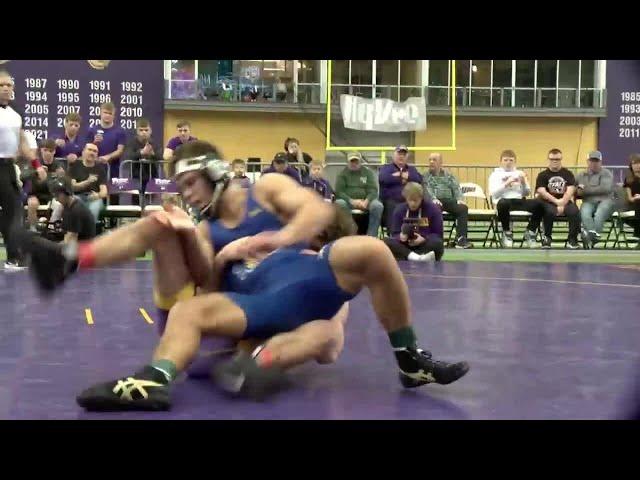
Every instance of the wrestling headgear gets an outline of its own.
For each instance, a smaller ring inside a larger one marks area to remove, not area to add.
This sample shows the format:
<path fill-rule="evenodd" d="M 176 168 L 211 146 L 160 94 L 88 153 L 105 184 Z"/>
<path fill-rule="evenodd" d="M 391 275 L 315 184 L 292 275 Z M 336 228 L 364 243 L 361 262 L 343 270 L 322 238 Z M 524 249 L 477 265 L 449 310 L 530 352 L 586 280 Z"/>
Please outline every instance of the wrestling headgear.
<path fill-rule="evenodd" d="M 48 183 L 49 190 L 54 197 L 60 193 L 64 193 L 69 196 L 73 196 L 73 189 L 70 181 L 67 177 L 63 176 L 63 177 L 54 178 Z"/>
<path fill-rule="evenodd" d="M 211 201 L 200 211 L 200 214 L 211 216 L 215 215 L 217 203 L 221 195 L 229 184 L 230 178 L 230 168 L 229 164 L 210 155 L 204 155 L 196 157 L 188 158 L 178 160 L 175 164 L 175 176 L 176 180 L 180 175 L 190 171 L 202 171 L 214 186 L 214 190 Z"/>

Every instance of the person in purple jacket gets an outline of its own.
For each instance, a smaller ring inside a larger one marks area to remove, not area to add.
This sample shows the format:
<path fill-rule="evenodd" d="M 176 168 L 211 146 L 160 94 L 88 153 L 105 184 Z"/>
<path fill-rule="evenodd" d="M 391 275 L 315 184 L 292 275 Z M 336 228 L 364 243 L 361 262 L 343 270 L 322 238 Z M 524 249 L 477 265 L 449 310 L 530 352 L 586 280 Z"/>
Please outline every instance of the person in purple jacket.
<path fill-rule="evenodd" d="M 439 261 L 444 253 L 443 230 L 443 219 L 441 210 L 430 200 L 425 198 L 422 186 L 414 182 L 408 182 L 402 190 L 402 194 L 407 202 L 397 205 L 394 211 L 390 228 L 391 237 L 383 239 L 385 243 L 389 248 L 397 260 L 404 260 L 424 262 Z"/>
<path fill-rule="evenodd" d="M 63 135 L 55 140 L 56 145 L 55 158 L 65 158 L 69 164 L 73 163 L 81 156 L 84 144 L 78 134 L 81 123 L 81 116 L 75 112 L 71 112 L 64 118 L 64 131 Z"/>
<path fill-rule="evenodd" d="M 276 154 L 270 166 L 262 171 L 262 175 L 272 173 L 280 173 L 289 176 L 295 180 L 299 183 L 301 183 L 301 179 L 300 172 L 296 169 L 288 165 L 288 160 L 286 154 L 283 152 L 281 152 Z"/>
<path fill-rule="evenodd" d="M 91 143 L 98 146 L 98 164 L 109 165 L 108 170 L 110 170 L 112 177 L 119 177 L 119 172 L 120 158 L 124 152 L 127 136 L 125 130 L 115 124 L 115 105 L 109 101 L 101 105 L 100 110 L 100 122 L 90 128 L 87 134 L 86 143 Z"/>
<path fill-rule="evenodd" d="M 196 137 L 191 136 L 191 124 L 187 121 L 178 121 L 177 127 L 178 135 L 170 139 L 167 144 L 164 150 L 163 155 L 163 160 L 168 162 L 172 160 L 175 150 L 181 145 L 197 140 Z"/>
<path fill-rule="evenodd" d="M 415 167 L 407 164 L 409 152 L 406 145 L 398 145 L 393 154 L 393 163 L 382 166 L 379 171 L 380 199 L 384 206 L 384 212 L 385 224 L 389 229 L 391 225 L 391 219 L 396 206 L 400 203 L 404 202 L 402 195 L 402 188 L 409 182 L 422 183 L 422 177 Z"/>
<path fill-rule="evenodd" d="M 310 169 L 310 175 L 303 180 L 303 185 L 309 188 L 311 188 L 318 192 L 325 201 L 332 202 L 335 196 L 332 187 L 326 179 L 322 177 L 323 168 L 323 164 L 322 160 L 316 159 L 311 160 L 309 165 Z"/>
<path fill-rule="evenodd" d="M 125 148 L 127 137 L 125 130 L 119 126 L 115 124 L 115 105 L 109 101 L 101 105 L 100 110 L 100 122 L 89 129 L 86 140 L 86 144 L 95 144 L 98 148 L 98 153 L 99 157 L 97 163 L 104 165 L 107 179 L 110 177 L 119 177 L 119 172 L 120 160 Z M 109 196 L 109 203 L 112 205 L 117 205 L 121 202 L 118 194 Z M 115 227 L 117 218 L 110 218 L 110 227 Z"/>

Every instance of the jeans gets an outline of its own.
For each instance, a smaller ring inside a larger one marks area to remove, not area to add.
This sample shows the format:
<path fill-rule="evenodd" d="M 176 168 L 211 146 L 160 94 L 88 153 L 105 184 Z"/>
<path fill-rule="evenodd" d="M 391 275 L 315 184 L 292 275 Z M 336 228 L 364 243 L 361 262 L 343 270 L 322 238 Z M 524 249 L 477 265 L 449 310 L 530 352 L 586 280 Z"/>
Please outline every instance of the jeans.
<path fill-rule="evenodd" d="M 608 199 L 601 201 L 596 201 L 592 202 L 584 201 L 581 206 L 580 213 L 583 227 L 589 231 L 594 231 L 599 234 L 603 231 L 604 224 L 611 216 L 615 208 L 615 203 L 613 199 Z"/>
<path fill-rule="evenodd" d="M 367 235 L 370 236 L 377 237 L 383 211 L 383 205 L 379 200 L 375 199 L 368 203 L 368 210 L 369 216 L 367 230 Z M 335 203 L 351 214 L 352 206 L 346 201 L 338 198 Z"/>
<path fill-rule="evenodd" d="M 98 199 L 90 200 L 87 197 L 87 195 L 81 194 L 76 196 L 76 198 L 86 205 L 92 214 L 95 219 L 95 223 L 99 223 L 100 213 L 104 206 L 103 200 L 99 198 Z"/>

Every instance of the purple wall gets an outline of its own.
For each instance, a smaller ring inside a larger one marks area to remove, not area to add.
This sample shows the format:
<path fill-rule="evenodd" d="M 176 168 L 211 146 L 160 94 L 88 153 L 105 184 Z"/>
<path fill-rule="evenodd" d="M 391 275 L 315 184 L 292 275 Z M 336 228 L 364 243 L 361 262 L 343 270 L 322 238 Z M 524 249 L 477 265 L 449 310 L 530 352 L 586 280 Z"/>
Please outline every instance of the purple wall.
<path fill-rule="evenodd" d="M 81 135 L 99 120 L 99 106 L 106 101 L 112 101 L 116 107 L 116 123 L 127 131 L 134 130 L 136 118 L 145 117 L 149 119 L 157 136 L 162 136 L 163 128 L 164 86 L 162 60 L 122 60 L 100 61 L 76 60 L 10 60 L 2 65 L 13 76 L 15 83 L 15 105 L 24 115 L 24 129 L 32 131 L 38 140 L 52 136 L 56 137 L 62 133 L 64 116 L 71 110 L 76 111 L 82 116 Z"/>
<path fill-rule="evenodd" d="M 640 151 L 640 60 L 607 60 L 607 117 L 599 119 L 599 148 L 603 154 L 605 165 L 626 165 L 628 156 L 632 153 Z"/>

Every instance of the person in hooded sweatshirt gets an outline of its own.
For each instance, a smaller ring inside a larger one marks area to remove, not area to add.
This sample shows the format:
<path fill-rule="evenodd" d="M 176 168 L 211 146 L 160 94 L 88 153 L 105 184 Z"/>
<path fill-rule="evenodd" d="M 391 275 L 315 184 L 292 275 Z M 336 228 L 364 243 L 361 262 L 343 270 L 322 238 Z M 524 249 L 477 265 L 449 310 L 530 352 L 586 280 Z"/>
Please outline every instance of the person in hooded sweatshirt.
<path fill-rule="evenodd" d="M 511 230 L 510 211 L 525 211 L 532 213 L 523 239 L 530 248 L 535 241 L 536 233 L 543 216 L 544 206 L 540 200 L 526 198 L 532 191 L 526 174 L 522 171 L 516 169 L 516 153 L 512 150 L 506 150 L 501 153 L 500 158 L 501 167 L 494 169 L 489 178 L 489 192 L 497 209 L 497 215 L 503 231 L 502 241 L 503 247 L 513 247 L 513 234 Z"/>
<path fill-rule="evenodd" d="M 309 165 L 310 169 L 310 173 L 302 182 L 303 186 L 313 189 L 327 202 L 333 202 L 335 194 L 330 184 L 323 176 L 323 170 L 324 166 L 322 160 L 316 159 L 311 160 Z"/>

